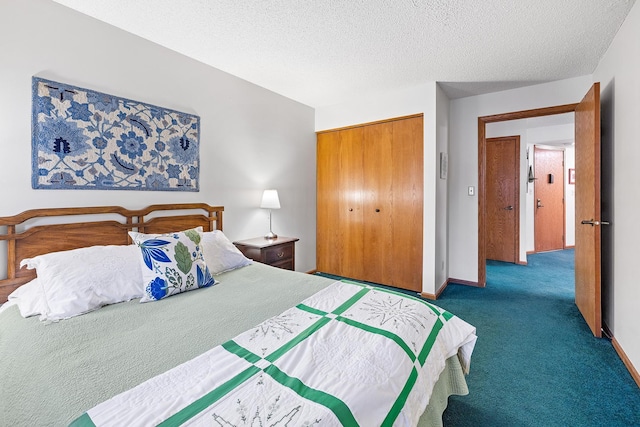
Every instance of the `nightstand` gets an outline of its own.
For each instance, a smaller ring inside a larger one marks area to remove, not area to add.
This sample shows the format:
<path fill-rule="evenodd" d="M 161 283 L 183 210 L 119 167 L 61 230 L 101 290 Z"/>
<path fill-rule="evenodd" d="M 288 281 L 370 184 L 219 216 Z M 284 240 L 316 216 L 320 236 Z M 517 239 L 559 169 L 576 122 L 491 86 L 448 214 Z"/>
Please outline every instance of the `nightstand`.
<path fill-rule="evenodd" d="M 299 240 L 298 238 L 283 237 L 279 237 L 275 239 L 266 239 L 261 237 L 232 242 L 246 257 L 258 262 L 284 269 L 295 270 L 295 242 Z"/>

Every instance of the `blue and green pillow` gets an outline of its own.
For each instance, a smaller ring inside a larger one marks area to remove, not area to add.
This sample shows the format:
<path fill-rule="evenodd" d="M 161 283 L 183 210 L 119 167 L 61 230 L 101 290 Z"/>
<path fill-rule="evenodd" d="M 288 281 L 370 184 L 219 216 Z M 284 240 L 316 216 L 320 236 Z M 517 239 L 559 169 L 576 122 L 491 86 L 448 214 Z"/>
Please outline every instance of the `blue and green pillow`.
<path fill-rule="evenodd" d="M 142 273 L 142 278 L 145 285 L 145 292 L 140 302 L 145 302 L 159 300 L 178 293 L 211 286 L 217 284 L 205 262 L 202 247 L 202 227 L 166 234 L 146 234 L 135 232 L 128 233 L 141 251 Z"/>

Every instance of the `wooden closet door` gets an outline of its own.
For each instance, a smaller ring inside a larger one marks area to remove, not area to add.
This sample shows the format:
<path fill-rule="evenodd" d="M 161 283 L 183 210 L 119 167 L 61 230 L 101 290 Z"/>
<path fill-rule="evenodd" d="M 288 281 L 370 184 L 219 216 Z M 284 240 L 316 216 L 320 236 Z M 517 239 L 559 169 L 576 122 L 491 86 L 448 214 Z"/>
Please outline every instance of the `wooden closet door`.
<path fill-rule="evenodd" d="M 364 269 L 363 238 L 363 211 L 362 206 L 363 180 L 362 127 L 318 134 L 317 155 L 317 270 L 356 279 L 362 278 Z"/>
<path fill-rule="evenodd" d="M 317 210 L 316 219 L 317 223 L 316 234 L 316 268 L 320 271 L 334 273 L 340 272 L 340 258 L 334 255 L 340 242 L 340 227 L 338 215 L 339 193 L 336 189 L 340 188 L 340 160 L 338 148 L 340 141 L 340 132 L 333 132 L 321 133 L 317 135 Z"/>
<path fill-rule="evenodd" d="M 393 149 L 393 124 L 388 122 L 371 125 L 364 127 L 363 155 L 363 183 L 364 257 L 365 268 L 362 279 L 377 283 L 392 284 L 394 279 L 393 274 L 393 231 L 394 227 L 393 212 L 393 177 L 392 158 L 394 154 Z"/>
<path fill-rule="evenodd" d="M 363 216 L 363 127 L 341 130 L 340 133 L 339 155 L 340 159 L 339 177 L 340 185 L 333 190 L 339 192 L 338 220 L 340 231 L 340 241 L 337 247 L 341 275 L 351 278 L 362 279 L 364 275 Z"/>
<path fill-rule="evenodd" d="M 420 292 L 422 288 L 423 203 L 423 117 L 419 116 L 382 122 L 318 134 L 317 170 L 317 270 L 351 278 L 394 286 Z"/>
<path fill-rule="evenodd" d="M 394 286 L 418 292 L 422 292 L 423 244 L 423 212 L 424 188 L 423 121 L 423 116 L 390 122 L 393 126 L 392 178 L 393 179 L 392 206 L 393 230 L 391 272 Z"/>

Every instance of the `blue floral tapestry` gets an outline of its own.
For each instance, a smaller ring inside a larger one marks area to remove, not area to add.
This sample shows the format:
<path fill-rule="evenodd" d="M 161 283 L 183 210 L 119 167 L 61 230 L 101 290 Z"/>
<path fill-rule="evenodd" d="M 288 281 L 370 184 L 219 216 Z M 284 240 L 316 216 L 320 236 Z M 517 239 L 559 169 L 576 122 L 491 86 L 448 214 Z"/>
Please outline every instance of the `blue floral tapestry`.
<path fill-rule="evenodd" d="M 33 150 L 32 171 L 32 186 L 36 189 L 98 189 L 176 191 L 199 191 L 199 148 L 200 118 L 196 116 L 61 83 L 33 77 L 33 89 L 32 146 Z"/>

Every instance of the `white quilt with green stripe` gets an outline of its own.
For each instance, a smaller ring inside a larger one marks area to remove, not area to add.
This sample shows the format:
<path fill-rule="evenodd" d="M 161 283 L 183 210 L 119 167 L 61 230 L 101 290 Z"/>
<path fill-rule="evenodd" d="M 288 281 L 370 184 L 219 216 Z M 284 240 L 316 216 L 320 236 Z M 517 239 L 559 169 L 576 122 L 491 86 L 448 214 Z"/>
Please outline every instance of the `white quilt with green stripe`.
<path fill-rule="evenodd" d="M 458 353 L 465 371 L 476 340 L 475 328 L 448 312 L 423 300 L 388 290 L 343 281 L 335 283 L 278 316 L 274 317 L 197 357 L 108 400 L 87 411 L 71 424 L 78 426 L 148 426 L 152 425 L 263 426 L 415 426 L 427 405 L 434 385 L 443 369 L 447 358 Z"/>

